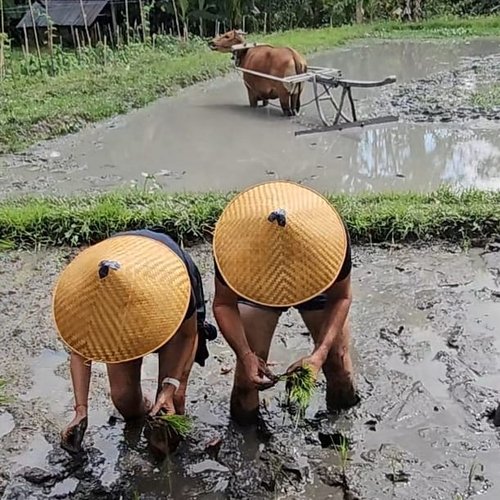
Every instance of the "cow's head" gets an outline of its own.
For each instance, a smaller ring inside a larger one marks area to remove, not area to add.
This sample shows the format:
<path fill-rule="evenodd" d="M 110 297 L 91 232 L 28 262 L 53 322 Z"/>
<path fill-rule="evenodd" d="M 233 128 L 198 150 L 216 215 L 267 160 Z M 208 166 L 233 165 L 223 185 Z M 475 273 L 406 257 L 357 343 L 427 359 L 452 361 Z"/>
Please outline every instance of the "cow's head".
<path fill-rule="evenodd" d="M 211 49 L 221 52 L 231 52 L 231 48 L 235 45 L 241 44 L 245 42 L 244 35 L 247 34 L 240 30 L 232 30 L 216 37 L 212 40 L 210 45 Z"/>

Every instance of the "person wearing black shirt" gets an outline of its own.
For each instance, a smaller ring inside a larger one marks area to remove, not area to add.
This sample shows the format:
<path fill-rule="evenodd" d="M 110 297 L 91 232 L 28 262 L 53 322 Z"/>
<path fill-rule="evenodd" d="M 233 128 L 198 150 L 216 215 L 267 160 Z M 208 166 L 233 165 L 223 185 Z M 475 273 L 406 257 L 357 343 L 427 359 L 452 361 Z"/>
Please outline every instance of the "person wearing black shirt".
<path fill-rule="evenodd" d="M 119 233 L 81 252 L 63 271 L 55 289 L 53 307 L 55 323 L 60 337 L 70 349 L 70 368 L 75 400 L 73 420 L 61 433 L 61 446 L 71 453 L 79 453 L 88 421 L 88 402 L 92 362 L 106 362 L 112 402 L 126 421 L 161 414 L 184 414 L 186 385 L 194 361 L 203 366 L 208 355 L 206 342 L 216 337 L 216 328 L 205 321 L 206 312 L 202 281 L 197 267 L 189 255 L 166 234 L 146 230 Z M 155 402 L 144 397 L 141 388 L 141 369 L 143 357 L 150 353 L 157 353 L 159 360 L 158 386 Z M 158 437 L 159 432 L 151 435 L 150 442 L 157 451 L 167 453 L 166 446 L 175 447 L 179 440 L 171 439 L 168 444 Z"/>
<path fill-rule="evenodd" d="M 322 369 L 327 383 L 326 401 L 328 410 L 332 411 L 356 405 L 359 399 L 354 387 L 349 346 L 350 337 L 348 317 L 352 299 L 351 282 L 351 244 L 346 226 L 332 205 L 322 196 L 311 189 L 291 182 L 275 181 L 256 186 L 239 194 L 228 204 L 216 225 L 213 245 L 215 261 L 215 292 L 213 309 L 220 331 L 236 355 L 237 359 L 231 402 L 231 415 L 242 424 L 254 422 L 258 414 L 259 392 L 276 384 L 277 378 L 266 365 L 271 343 L 280 315 L 290 307 L 295 307 L 301 315 L 314 341 L 314 347 L 310 355 L 297 360 L 287 369 L 288 373 L 308 364 L 316 378 Z"/>

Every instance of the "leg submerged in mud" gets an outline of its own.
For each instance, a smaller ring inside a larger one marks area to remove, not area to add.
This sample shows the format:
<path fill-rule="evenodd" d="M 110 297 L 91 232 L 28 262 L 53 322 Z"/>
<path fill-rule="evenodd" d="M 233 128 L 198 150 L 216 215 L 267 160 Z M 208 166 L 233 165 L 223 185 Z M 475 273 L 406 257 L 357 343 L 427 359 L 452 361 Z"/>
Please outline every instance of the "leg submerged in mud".
<path fill-rule="evenodd" d="M 345 322 L 341 335 L 337 336 L 329 352 L 326 360 L 323 366 L 323 372 L 325 376 L 327 384 L 326 401 L 328 411 L 333 412 L 343 409 L 347 409 L 359 403 L 360 399 L 357 393 L 353 382 L 352 363 L 349 350 L 350 338 L 350 330 L 348 321 Z M 320 332 L 325 320 L 325 311 L 302 311 L 301 315 L 315 342 L 318 342 Z"/>
<path fill-rule="evenodd" d="M 250 347 L 261 359 L 267 362 L 270 347 L 274 332 L 280 316 L 280 312 L 244 304 L 240 304 L 239 307 L 240 314 L 244 327 L 247 340 Z M 233 389 L 231 395 L 231 415 L 235 421 L 241 425 L 251 425 L 257 421 L 259 410 L 259 390 L 252 384 L 249 381 L 242 363 L 238 361 L 236 367 Z"/>

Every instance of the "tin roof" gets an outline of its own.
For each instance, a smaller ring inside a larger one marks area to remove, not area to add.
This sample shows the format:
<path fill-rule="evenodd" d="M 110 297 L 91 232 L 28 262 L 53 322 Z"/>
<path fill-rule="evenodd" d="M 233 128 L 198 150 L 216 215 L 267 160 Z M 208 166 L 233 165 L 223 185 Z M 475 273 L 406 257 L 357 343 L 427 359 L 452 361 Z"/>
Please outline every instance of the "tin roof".
<path fill-rule="evenodd" d="M 98 16 L 110 0 L 38 0 L 32 5 L 35 24 L 39 27 L 47 27 L 46 5 L 47 6 L 48 14 L 54 26 L 85 26 L 84 13 L 86 17 L 86 22 L 88 26 L 92 25 Z M 17 25 L 17 29 L 24 26 L 28 28 L 33 27 L 33 21 L 30 9 L 28 9 L 24 16 Z"/>

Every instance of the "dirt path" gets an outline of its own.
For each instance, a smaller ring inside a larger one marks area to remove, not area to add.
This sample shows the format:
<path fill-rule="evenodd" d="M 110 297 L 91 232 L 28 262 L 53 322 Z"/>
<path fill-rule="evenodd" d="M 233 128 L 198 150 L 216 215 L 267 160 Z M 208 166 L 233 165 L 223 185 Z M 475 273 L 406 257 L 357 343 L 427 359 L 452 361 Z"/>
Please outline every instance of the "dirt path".
<path fill-rule="evenodd" d="M 362 401 L 357 408 L 333 418 L 325 414 L 323 381 L 305 422 L 297 431 L 278 406 L 283 387 L 266 392 L 262 424 L 256 429 L 242 430 L 229 423 L 227 403 L 233 375 L 225 372 L 233 366 L 233 356 L 221 338 L 210 345 L 211 356 L 206 368 L 195 367 L 188 392 L 188 412 L 196 417 L 195 431 L 168 465 L 155 462 L 147 452 L 140 428 L 125 428 L 120 419 L 115 418 L 107 394 L 107 382 L 102 365 L 94 368 L 89 431 L 86 440 L 86 455 L 80 460 L 73 460 L 58 448 L 58 431 L 70 416 L 71 394 L 65 354 L 51 324 L 50 297 L 55 277 L 71 253 L 65 250 L 35 253 L 5 253 L 0 255 L 1 280 L 0 375 L 8 380 L 8 391 L 14 401 L 0 411 L 0 495 L 3 500 L 52 498 L 159 499 L 171 491 L 170 498 L 229 499 L 390 499 L 458 499 L 470 489 L 471 498 L 500 499 L 500 431 L 496 431 L 488 416 L 500 398 L 500 252 L 472 250 L 468 253 L 439 247 L 420 249 L 392 248 L 355 248 L 353 324 L 355 365 Z M 311 347 L 309 339 L 295 313 L 283 315 L 270 357 L 280 370 Z M 352 454 L 345 471 L 352 496 L 344 495 L 339 485 L 339 455 L 330 445 L 343 435 L 350 440 Z M 191 251 L 203 271 L 209 302 L 213 294 L 211 260 L 207 247 L 197 247 Z M 144 388 L 153 391 L 156 361 L 152 355 L 144 365 Z"/>
<path fill-rule="evenodd" d="M 293 132 L 319 123 L 314 105 L 305 106 L 302 116 L 291 120 L 284 118 L 276 107 L 253 110 L 248 107 L 246 93 L 238 74 L 186 89 L 177 97 L 160 100 L 143 109 L 84 130 L 79 133 L 34 147 L 24 155 L 6 157 L 0 161 L 0 198 L 29 192 L 62 194 L 101 191 L 142 181 L 141 173 L 154 174 L 162 188 L 169 191 L 230 190 L 277 177 L 301 181 L 319 189 L 337 192 L 433 190 L 443 183 L 468 187 L 500 188 L 500 119 L 500 110 L 481 112 L 467 104 L 472 92 L 479 86 L 499 79 L 499 39 L 479 39 L 468 42 L 448 40 L 430 41 L 366 41 L 311 58 L 310 63 L 342 69 L 345 76 L 356 79 L 380 79 L 392 74 L 398 77 L 398 85 L 358 94 L 361 116 L 394 112 L 401 115 L 401 123 L 311 136 L 294 137 Z M 303 103 L 310 100 L 312 90 L 308 88 Z M 486 71 L 478 72 L 472 68 L 481 68 Z"/>

